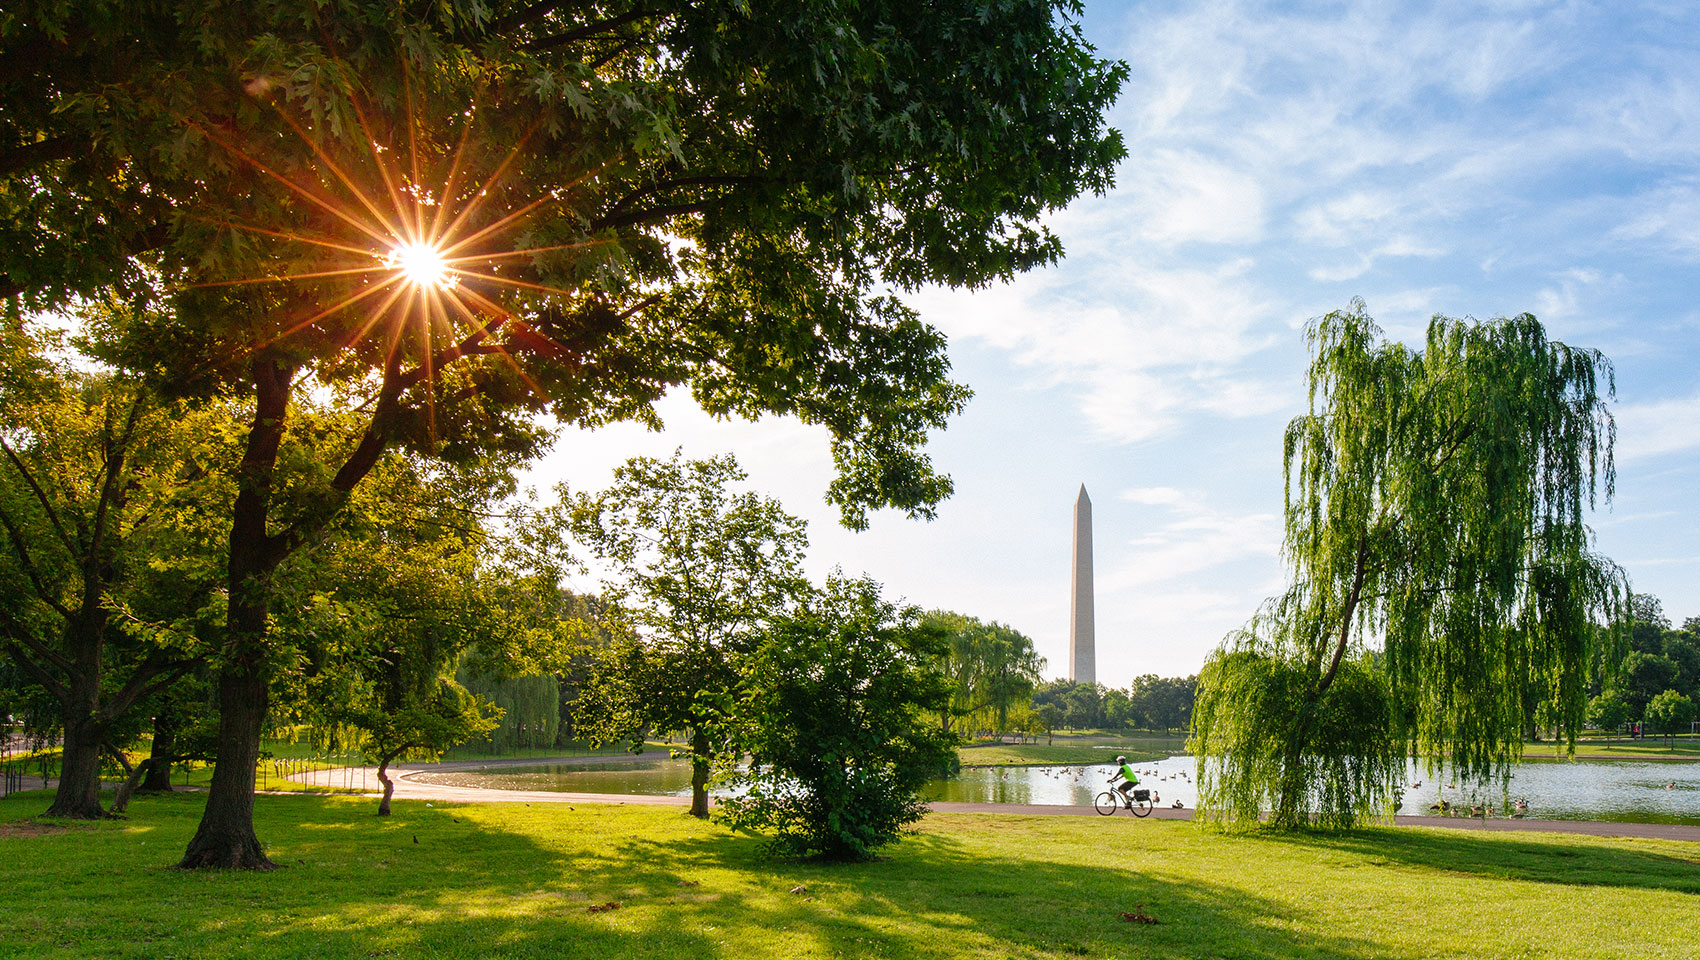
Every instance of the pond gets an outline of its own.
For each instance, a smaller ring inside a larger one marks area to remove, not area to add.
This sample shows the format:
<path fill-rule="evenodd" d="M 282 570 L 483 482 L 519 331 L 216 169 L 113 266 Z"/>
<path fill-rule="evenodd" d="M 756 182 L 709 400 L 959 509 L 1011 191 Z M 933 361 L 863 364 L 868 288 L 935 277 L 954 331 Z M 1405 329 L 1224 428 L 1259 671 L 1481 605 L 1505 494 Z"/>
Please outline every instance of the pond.
<path fill-rule="evenodd" d="M 1526 760 L 1514 770 L 1509 795 L 1529 800 L 1528 819 L 1541 819 L 1700 824 L 1700 762 Z M 544 764 L 416 774 L 413 779 L 445 785 L 499 789 L 647 795 L 689 795 L 691 770 L 685 761 L 660 759 L 576 764 Z M 926 800 L 1049 805 L 1088 805 L 1104 787 L 1113 765 L 1023 766 L 965 768 L 958 777 L 929 784 L 922 793 Z M 1178 800 L 1189 810 L 1197 805 L 1193 757 L 1180 756 L 1134 764 L 1144 784 L 1155 790 L 1163 807 Z M 1442 798 L 1459 807 L 1485 801 L 1503 816 L 1498 788 L 1479 792 L 1432 782 L 1414 768 L 1409 776 L 1403 814 L 1440 816 L 1427 808 Z"/>

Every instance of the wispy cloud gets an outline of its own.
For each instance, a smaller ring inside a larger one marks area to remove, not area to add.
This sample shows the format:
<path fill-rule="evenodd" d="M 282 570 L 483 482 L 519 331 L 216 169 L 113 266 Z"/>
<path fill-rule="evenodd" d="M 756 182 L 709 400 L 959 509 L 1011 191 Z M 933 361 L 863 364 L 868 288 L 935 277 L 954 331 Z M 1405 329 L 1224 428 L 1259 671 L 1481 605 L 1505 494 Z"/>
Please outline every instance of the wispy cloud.
<path fill-rule="evenodd" d="M 1611 232 L 1612 238 L 1621 241 L 1647 241 L 1670 253 L 1689 260 L 1700 260 L 1700 180 L 1686 179 L 1665 183 L 1631 200 L 1625 221 Z"/>
<path fill-rule="evenodd" d="M 1251 262 L 1240 257 L 1208 268 L 1167 269 L 1128 264 L 1115 273 L 1091 269 L 1029 277 L 1004 288 L 970 294 L 934 291 L 915 299 L 924 315 L 955 338 L 976 338 L 1011 352 L 1018 364 L 1035 371 L 1042 384 L 1064 387 L 1077 393 L 1079 412 L 1098 435 L 1117 443 L 1144 440 L 1170 433 L 1185 416 L 1202 410 L 1228 417 L 1260 415 L 1281 406 L 1283 392 L 1246 376 L 1241 363 L 1277 341 L 1271 322 L 1279 313 L 1244 276 Z"/>
<path fill-rule="evenodd" d="M 1700 448 L 1700 392 L 1686 397 L 1620 405 L 1615 412 L 1617 427 L 1617 456 L 1627 462 Z"/>
<path fill-rule="evenodd" d="M 1210 507 L 1205 492 L 1167 487 L 1148 487 L 1123 490 L 1117 499 L 1160 508 L 1169 515 L 1148 531 L 1117 546 L 1114 554 L 1124 558 L 1099 577 L 1100 589 L 1114 591 L 1185 580 L 1210 570 L 1239 563 L 1249 558 L 1273 558 L 1278 554 L 1280 541 L 1279 517 L 1268 513 L 1233 514 Z M 1247 598 L 1236 595 L 1236 602 L 1243 605 Z"/>

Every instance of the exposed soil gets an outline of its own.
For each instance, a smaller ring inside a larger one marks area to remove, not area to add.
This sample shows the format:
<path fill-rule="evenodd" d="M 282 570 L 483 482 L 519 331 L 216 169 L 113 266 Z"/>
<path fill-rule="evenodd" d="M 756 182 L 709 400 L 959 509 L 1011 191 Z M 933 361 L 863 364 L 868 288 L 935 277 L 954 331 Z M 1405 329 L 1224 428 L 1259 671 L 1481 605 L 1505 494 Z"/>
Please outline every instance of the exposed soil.
<path fill-rule="evenodd" d="M 70 828 L 62 824 L 45 824 L 26 819 L 10 822 L 0 823 L 0 838 L 25 838 L 41 836 L 65 832 Z"/>

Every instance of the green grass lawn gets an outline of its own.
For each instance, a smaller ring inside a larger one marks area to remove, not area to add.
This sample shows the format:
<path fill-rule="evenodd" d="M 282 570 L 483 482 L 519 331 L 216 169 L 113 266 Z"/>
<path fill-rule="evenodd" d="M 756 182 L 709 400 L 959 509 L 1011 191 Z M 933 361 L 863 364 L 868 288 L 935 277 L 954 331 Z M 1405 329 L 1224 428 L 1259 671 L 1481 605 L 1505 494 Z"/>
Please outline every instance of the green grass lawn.
<path fill-rule="evenodd" d="M 1576 749 L 1577 756 L 1608 758 L 1641 759 L 1700 759 L 1700 744 L 1691 738 L 1677 737 L 1668 745 L 1664 737 L 1649 737 L 1642 740 L 1630 742 L 1578 742 Z M 1565 748 L 1562 742 L 1538 742 L 1524 744 L 1524 756 L 1530 758 L 1565 756 Z"/>
<path fill-rule="evenodd" d="M 1165 758 L 1183 751 L 1185 739 L 1152 737 L 1139 739 L 1097 738 L 1077 740 L 1060 740 L 1048 745 L 1043 742 L 1024 744 L 998 744 L 965 748 L 958 752 L 963 766 L 1084 764 L 1110 763 L 1118 753 L 1136 762 Z"/>
<path fill-rule="evenodd" d="M 671 960 L 816 957 L 969 958 L 1496 958 L 1693 957 L 1700 898 L 1700 845 L 1675 842 L 1384 828 L 1333 836 L 1222 836 L 1183 822 L 1099 818 L 935 815 L 880 862 L 850 866 L 767 861 L 760 841 L 664 808 L 594 805 L 437 805 L 398 801 L 394 818 L 378 820 L 371 799 L 267 795 L 257 799 L 257 826 L 280 870 L 265 874 L 179 873 L 169 868 L 195 827 L 201 796 L 139 797 L 130 819 L 31 835 L 32 827 L 0 826 L 0 957 L 53 958 L 667 958 Z M 0 800 L 0 822 L 40 812 L 47 799 L 39 793 Z M 1156 924 L 1125 922 L 1121 913 L 1149 916 Z"/>

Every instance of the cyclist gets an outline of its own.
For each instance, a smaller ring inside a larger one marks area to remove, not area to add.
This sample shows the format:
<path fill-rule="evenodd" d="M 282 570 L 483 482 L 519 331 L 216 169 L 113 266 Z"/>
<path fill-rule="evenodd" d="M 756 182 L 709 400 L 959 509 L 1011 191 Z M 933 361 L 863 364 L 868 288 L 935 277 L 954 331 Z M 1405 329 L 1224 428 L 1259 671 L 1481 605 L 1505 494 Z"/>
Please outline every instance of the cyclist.
<path fill-rule="evenodd" d="M 1139 777 L 1129 764 L 1125 756 L 1116 756 L 1116 762 L 1120 767 L 1107 782 L 1115 785 L 1117 778 L 1125 781 L 1116 785 L 1115 789 L 1121 793 L 1124 805 L 1128 809 L 1132 809 L 1131 791 L 1140 784 Z"/>

